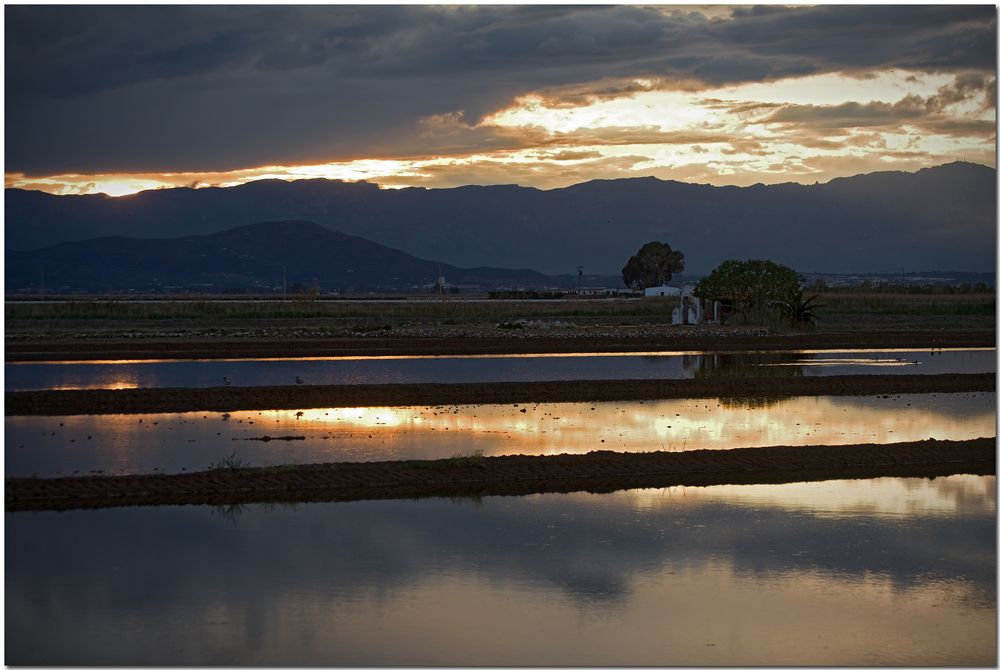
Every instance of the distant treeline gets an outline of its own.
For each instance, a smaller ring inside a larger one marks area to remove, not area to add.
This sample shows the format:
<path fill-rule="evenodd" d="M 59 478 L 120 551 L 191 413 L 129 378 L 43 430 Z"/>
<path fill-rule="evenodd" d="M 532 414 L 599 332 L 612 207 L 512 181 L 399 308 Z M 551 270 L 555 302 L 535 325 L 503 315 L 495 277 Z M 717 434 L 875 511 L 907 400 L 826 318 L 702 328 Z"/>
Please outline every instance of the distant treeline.
<path fill-rule="evenodd" d="M 488 297 L 492 300 L 525 300 L 548 299 L 562 299 L 566 294 L 560 291 L 519 290 L 499 290 L 497 291 L 488 291 Z"/>
<path fill-rule="evenodd" d="M 804 287 L 807 292 L 820 293 L 883 294 L 940 295 L 989 294 L 995 293 L 995 288 L 983 282 L 954 284 L 943 284 L 935 283 L 921 284 L 902 282 L 883 282 L 867 280 L 859 283 L 847 286 L 838 285 L 830 286 L 821 278 Z"/>

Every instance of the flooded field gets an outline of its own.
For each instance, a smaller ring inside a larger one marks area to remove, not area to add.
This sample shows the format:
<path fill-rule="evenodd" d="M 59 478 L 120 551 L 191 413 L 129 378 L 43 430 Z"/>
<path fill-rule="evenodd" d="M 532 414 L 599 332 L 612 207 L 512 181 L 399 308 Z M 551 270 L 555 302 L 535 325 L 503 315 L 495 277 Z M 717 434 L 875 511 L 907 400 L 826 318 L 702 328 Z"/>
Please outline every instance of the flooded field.
<path fill-rule="evenodd" d="M 5 468 L 8 476 L 174 472 L 202 470 L 234 453 L 243 462 L 253 466 L 316 462 L 433 459 L 480 452 L 484 455 L 583 453 L 600 449 L 619 451 L 676 451 L 782 445 L 881 443 L 927 439 L 956 440 L 996 435 L 996 393 L 958 393 L 881 396 L 820 396 L 777 399 L 723 398 L 621 402 L 342 408 L 209 413 L 32 417 L 5 417 Z"/>
<path fill-rule="evenodd" d="M 167 507 L 6 515 L 6 608 L 6 663 L 13 665 L 698 665 L 996 665 L 995 477 L 953 476 L 934 479 L 880 479 L 773 485 L 633 490 L 604 495 L 581 494 L 237 507 Z"/>
<path fill-rule="evenodd" d="M 260 386 L 405 383 L 446 383 L 630 379 L 677 379 L 751 374 L 782 377 L 835 375 L 976 373 L 997 371 L 995 349 L 963 349 L 959 350 L 859 350 L 746 353 L 661 352 L 598 354 L 522 354 L 514 355 L 207 360 L 58 362 L 5 364 L 5 385 L 6 391 L 72 389 L 183 388 L 234 386 Z"/>

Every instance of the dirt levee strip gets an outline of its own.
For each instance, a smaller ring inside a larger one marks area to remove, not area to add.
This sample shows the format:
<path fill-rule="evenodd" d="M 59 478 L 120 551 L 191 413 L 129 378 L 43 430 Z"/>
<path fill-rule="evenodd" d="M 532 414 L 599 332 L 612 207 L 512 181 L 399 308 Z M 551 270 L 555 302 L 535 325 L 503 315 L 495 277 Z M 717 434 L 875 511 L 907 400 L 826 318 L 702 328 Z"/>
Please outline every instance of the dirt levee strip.
<path fill-rule="evenodd" d="M 5 393 L 6 415 L 51 415 L 328 408 L 332 407 L 473 404 L 519 402 L 573 402 L 710 397 L 754 397 L 774 398 L 807 395 L 861 395 L 911 393 L 990 391 L 995 390 L 995 373 L 977 374 L 907 375 L 872 375 L 776 378 L 762 377 L 726 377 L 680 380 L 620 380 L 439 384 L 395 384 L 316 386 L 246 387 L 34 391 L 9 392 Z"/>
<path fill-rule="evenodd" d="M 772 447 L 682 452 L 622 453 L 599 451 L 584 455 L 464 457 L 435 461 L 410 461 L 293 465 L 170 475 L 144 475 L 40 479 L 32 478 L 8 478 L 5 487 L 6 511 L 45 510 L 167 504 L 234 504 L 271 501 L 351 500 L 429 496 L 494 495 L 560 491 L 608 491 L 622 488 L 802 481 L 821 479 L 890 476 L 936 476 L 961 473 L 986 474 L 995 473 L 995 439 L 982 438 L 968 441 L 924 441 L 883 445 L 869 444 L 844 446 Z"/>

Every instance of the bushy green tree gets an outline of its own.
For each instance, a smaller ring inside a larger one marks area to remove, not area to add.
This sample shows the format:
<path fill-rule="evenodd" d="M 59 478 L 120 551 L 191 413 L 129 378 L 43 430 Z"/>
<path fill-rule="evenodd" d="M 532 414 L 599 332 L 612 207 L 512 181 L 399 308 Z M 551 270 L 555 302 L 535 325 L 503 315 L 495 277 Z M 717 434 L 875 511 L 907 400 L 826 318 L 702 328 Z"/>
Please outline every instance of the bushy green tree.
<path fill-rule="evenodd" d="M 626 265 L 622 270 L 622 277 L 625 284 L 632 288 L 644 289 L 648 287 L 658 286 L 670 281 L 674 273 L 682 272 L 684 268 L 684 254 L 678 250 L 673 250 L 669 244 L 655 241 L 644 244 L 637 253 L 631 257 Z"/>
<path fill-rule="evenodd" d="M 724 262 L 698 283 L 694 291 L 695 295 L 703 299 L 719 300 L 731 305 L 735 314 L 741 319 L 761 323 L 768 322 L 774 308 L 792 300 L 796 293 L 800 293 L 801 276 L 791 268 L 768 260 L 739 260 L 731 259 Z"/>

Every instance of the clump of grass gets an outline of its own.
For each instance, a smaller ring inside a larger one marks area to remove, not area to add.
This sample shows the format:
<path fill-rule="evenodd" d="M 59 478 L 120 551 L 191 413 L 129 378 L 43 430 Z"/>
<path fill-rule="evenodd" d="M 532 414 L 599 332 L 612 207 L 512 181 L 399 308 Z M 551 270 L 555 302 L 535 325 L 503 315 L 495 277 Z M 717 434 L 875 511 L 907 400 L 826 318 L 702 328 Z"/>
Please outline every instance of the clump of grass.
<path fill-rule="evenodd" d="M 232 453 L 216 462 L 210 464 L 209 469 L 212 470 L 226 470 L 233 471 L 249 468 L 249 462 L 245 461 L 237 455 L 236 451 L 233 451 Z"/>

